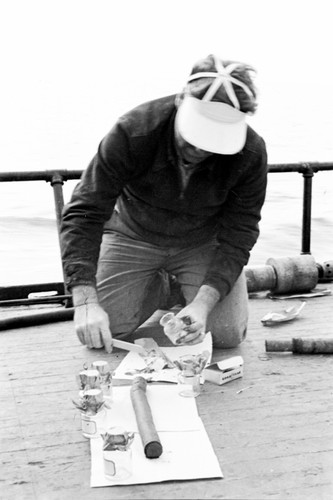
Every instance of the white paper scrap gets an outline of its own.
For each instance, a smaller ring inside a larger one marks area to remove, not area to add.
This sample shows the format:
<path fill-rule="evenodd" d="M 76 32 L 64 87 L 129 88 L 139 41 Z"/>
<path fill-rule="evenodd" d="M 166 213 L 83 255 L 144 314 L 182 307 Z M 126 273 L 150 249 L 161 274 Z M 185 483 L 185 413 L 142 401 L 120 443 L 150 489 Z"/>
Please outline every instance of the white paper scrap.
<path fill-rule="evenodd" d="M 133 379 L 136 375 L 141 375 L 149 380 L 156 381 L 160 381 L 177 383 L 177 377 L 179 370 L 170 368 L 150 373 L 137 373 L 131 374 L 131 372 L 146 369 L 146 364 L 142 356 L 134 352 L 129 352 L 118 366 L 113 375 L 113 378 L 124 379 Z M 195 355 L 200 354 L 205 351 L 209 351 L 210 355 L 207 365 L 210 362 L 212 354 L 212 337 L 209 331 L 201 343 L 192 345 L 183 345 L 168 347 L 161 347 L 161 349 L 171 361 L 178 360 L 181 356 L 191 354 Z"/>

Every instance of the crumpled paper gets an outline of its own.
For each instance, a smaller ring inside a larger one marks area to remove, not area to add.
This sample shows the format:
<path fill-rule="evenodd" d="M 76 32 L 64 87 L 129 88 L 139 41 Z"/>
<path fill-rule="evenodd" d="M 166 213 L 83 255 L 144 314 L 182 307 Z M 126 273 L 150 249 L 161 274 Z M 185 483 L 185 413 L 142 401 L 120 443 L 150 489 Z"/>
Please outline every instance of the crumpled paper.
<path fill-rule="evenodd" d="M 270 326 L 274 325 L 278 323 L 291 321 L 298 317 L 301 311 L 307 302 L 303 301 L 299 307 L 295 306 L 289 307 L 285 309 L 280 312 L 270 312 L 265 315 L 261 320 L 264 326 Z"/>

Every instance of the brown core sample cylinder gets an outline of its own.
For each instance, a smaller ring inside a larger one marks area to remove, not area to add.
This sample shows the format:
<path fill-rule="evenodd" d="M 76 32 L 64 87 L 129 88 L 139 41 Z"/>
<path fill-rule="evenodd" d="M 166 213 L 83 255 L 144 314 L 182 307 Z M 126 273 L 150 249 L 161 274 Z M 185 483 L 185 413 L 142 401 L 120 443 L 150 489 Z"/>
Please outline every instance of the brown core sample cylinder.
<path fill-rule="evenodd" d="M 144 452 L 147 458 L 157 458 L 162 454 L 163 450 L 161 443 L 154 424 L 150 406 L 149 405 L 146 394 L 147 381 L 142 377 L 136 377 L 133 381 L 130 393 L 131 399 L 135 414 L 138 428 L 144 449 Z"/>
<path fill-rule="evenodd" d="M 281 339 L 273 339 L 265 341 L 266 349 L 267 352 L 290 352 L 302 354 L 333 354 L 333 338 L 294 338 L 285 340 Z"/>

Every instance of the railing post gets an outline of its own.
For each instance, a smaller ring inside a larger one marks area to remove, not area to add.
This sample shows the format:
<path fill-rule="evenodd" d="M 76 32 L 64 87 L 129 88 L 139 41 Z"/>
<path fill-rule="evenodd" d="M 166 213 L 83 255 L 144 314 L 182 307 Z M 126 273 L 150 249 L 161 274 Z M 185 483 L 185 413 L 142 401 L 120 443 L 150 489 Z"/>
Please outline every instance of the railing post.
<path fill-rule="evenodd" d="M 304 163 L 304 168 L 302 173 L 303 177 L 303 208 L 302 231 L 302 243 L 301 254 L 311 254 L 310 247 L 311 249 L 311 217 L 312 195 L 312 178 L 314 174 L 313 170 L 310 165 Z"/>
<path fill-rule="evenodd" d="M 63 176 L 56 172 L 52 177 L 50 183 L 53 189 L 55 208 L 57 226 L 59 245 L 60 251 L 61 253 L 60 230 L 61 220 L 62 216 L 62 212 L 64 205 L 63 191 L 62 187 L 64 183 Z M 62 265 L 63 278 L 64 280 L 64 293 L 65 295 L 69 293 L 66 286 L 66 279 L 63 267 Z M 70 306 L 72 304 L 66 304 L 66 306 Z"/>
<path fill-rule="evenodd" d="M 55 208 L 56 218 L 58 231 L 58 235 L 60 238 L 60 228 L 62 212 L 64 206 L 64 202 L 63 193 L 62 187 L 64 183 L 63 177 L 59 174 L 58 173 L 54 175 L 53 175 L 51 180 L 50 183 L 53 189 Z"/>

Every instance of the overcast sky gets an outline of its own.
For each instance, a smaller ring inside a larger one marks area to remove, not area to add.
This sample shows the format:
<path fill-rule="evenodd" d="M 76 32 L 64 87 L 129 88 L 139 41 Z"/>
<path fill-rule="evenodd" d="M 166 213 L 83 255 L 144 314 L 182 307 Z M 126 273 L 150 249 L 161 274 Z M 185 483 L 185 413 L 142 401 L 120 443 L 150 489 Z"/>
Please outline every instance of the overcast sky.
<path fill-rule="evenodd" d="M 193 63 L 198 59 L 214 52 L 223 58 L 239 60 L 250 63 L 258 69 L 258 86 L 264 91 L 266 83 L 276 83 L 275 92 L 279 92 L 278 81 L 291 82 L 294 90 L 299 84 L 302 103 L 315 102 L 323 109 L 331 97 L 322 92 L 322 84 L 333 86 L 332 51 L 330 0 L 122 0 L 6 0 L 0 4 L 1 80 L 1 147 L 6 160 L 0 166 L 0 170 L 21 169 L 23 156 L 13 150 L 27 147 L 27 142 L 14 149 L 17 140 L 27 134 L 30 144 L 36 144 L 43 139 L 43 130 L 47 132 L 49 142 L 52 135 L 57 136 L 59 150 L 53 161 L 58 162 L 61 155 L 73 154 L 73 148 L 80 138 L 90 137 L 89 153 L 98 138 L 107 131 L 112 120 L 135 105 L 149 99 L 176 92 L 181 89 Z M 62 132 L 61 121 L 73 124 L 76 134 L 70 131 Z M 27 155 L 31 161 L 42 160 L 35 148 Z M 296 94 L 290 95 L 284 88 L 286 105 L 290 107 Z M 81 145 L 82 155 L 74 167 L 82 168 L 82 158 L 88 155 Z M 44 168 L 54 168 L 50 151 L 46 150 L 50 164 Z M 274 100 L 274 92 L 268 98 Z M 100 119 L 104 111 L 105 120 Z"/>
<path fill-rule="evenodd" d="M 315 79 L 318 70 L 332 77 L 331 50 L 331 13 L 329 0 L 241 0 L 235 1 L 211 0 L 11 0 L 1 3 L 1 26 L 2 48 L 6 66 L 14 72 L 10 76 L 20 76 L 33 81 L 51 78 L 61 71 L 64 77 L 64 84 L 71 85 L 70 77 L 73 73 L 92 82 L 90 71 L 97 72 L 94 76 L 98 81 L 98 70 L 103 77 L 113 78 L 116 67 L 120 71 L 119 78 L 120 82 L 132 72 L 134 78 L 140 76 L 148 82 L 154 73 L 163 74 L 175 71 L 181 79 L 194 60 L 212 51 L 217 52 L 222 56 L 249 61 L 260 68 L 260 73 L 268 77 L 278 73 L 279 78 L 286 78 L 284 71 L 292 78 L 299 78 L 299 73 L 305 71 L 311 80 Z"/>

